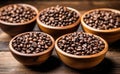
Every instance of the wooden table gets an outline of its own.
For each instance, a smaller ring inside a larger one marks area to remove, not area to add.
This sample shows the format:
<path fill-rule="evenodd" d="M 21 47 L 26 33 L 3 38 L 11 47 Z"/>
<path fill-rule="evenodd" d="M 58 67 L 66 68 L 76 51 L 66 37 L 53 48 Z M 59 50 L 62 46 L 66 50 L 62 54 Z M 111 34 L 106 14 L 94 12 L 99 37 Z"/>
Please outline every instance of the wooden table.
<path fill-rule="evenodd" d="M 0 31 L 0 74 L 120 74 L 120 40 L 116 42 L 109 45 L 109 50 L 106 55 L 105 58 L 100 64 L 93 68 L 86 70 L 76 70 L 69 67 L 62 63 L 59 59 L 54 51 L 51 57 L 44 63 L 43 64 L 36 67 L 28 67 L 24 66 L 15 60 L 9 51 L 8 44 L 11 38 L 10 36 L 5 33 L 1 30 Z M 73 1 L 68 0 L 66 1 L 60 1 L 52 0 L 53 1 L 46 0 L 48 1 L 41 0 L 43 1 L 37 0 L 15 0 L 17 1 L 10 0 L 12 1 L 7 0 L 6 2 L 4 0 L 0 1 L 0 7 L 1 7 L 8 4 L 15 3 L 27 3 L 33 5 L 39 9 L 40 10 L 41 10 L 50 6 L 53 6 L 58 4 L 66 6 L 69 6 L 74 8 L 80 11 L 81 15 L 82 14 L 86 11 L 95 8 L 108 7 L 120 10 L 119 4 L 120 6 L 120 1 L 114 0 L 105 0 L 107 1 L 102 0 L 98 1 L 93 0 L 85 1 L 87 0 Z M 36 26 L 34 29 L 34 31 L 39 31 L 38 27 Z M 78 31 L 82 31 L 80 27 L 78 30 Z"/>

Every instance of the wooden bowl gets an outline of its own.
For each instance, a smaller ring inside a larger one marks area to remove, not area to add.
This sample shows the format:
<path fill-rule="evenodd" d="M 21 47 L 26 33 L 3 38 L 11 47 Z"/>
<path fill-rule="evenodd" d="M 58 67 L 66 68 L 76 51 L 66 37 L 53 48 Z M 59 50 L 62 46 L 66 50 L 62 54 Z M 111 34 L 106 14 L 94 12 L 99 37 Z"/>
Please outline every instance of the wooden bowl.
<path fill-rule="evenodd" d="M 33 19 L 27 22 L 21 23 L 11 23 L 5 22 L 0 20 L 0 26 L 3 31 L 9 35 L 13 37 L 14 36 L 20 33 L 29 31 L 33 30 L 34 27 L 36 23 L 36 19 L 37 15 L 33 18 Z M 22 5 L 23 6 L 33 8 L 31 9 L 35 10 L 36 14 L 37 14 L 38 14 L 38 10 L 33 6 L 28 4 L 16 4 L 18 5 Z M 0 9 L 0 10 L 8 6 L 10 5 L 7 5 L 1 8 Z M 15 4 L 10 4 L 13 5 L 17 5 Z"/>
<path fill-rule="evenodd" d="M 20 62 L 21 64 L 26 65 L 37 65 L 41 64 L 47 60 L 51 55 L 54 47 L 54 42 L 55 44 L 53 37 L 45 33 L 43 33 L 47 35 L 51 38 L 52 44 L 48 49 L 38 53 L 34 54 L 27 54 L 19 52 L 12 47 L 12 42 L 15 38 L 20 36 L 26 33 L 28 33 L 30 32 L 26 32 L 24 33 L 16 35 L 18 36 L 13 37 L 9 43 L 9 47 L 10 51 L 16 60 Z M 34 33 L 34 32 L 33 31 L 33 33 Z M 42 32 L 41 31 L 41 33 L 42 33 Z"/>
<path fill-rule="evenodd" d="M 97 10 L 103 10 L 112 11 L 120 14 L 120 11 L 118 10 L 106 8 L 102 8 L 98 9 L 94 9 L 86 12 L 82 15 L 81 20 L 82 27 L 84 31 L 90 33 L 95 34 L 102 37 L 103 38 L 109 43 L 112 43 L 120 39 L 120 28 L 117 28 L 109 30 L 101 30 L 95 29 L 89 26 L 85 23 L 83 18 L 84 18 L 86 14 L 90 14 L 89 13 L 94 11 Z"/>
<path fill-rule="evenodd" d="M 79 15 L 79 19 L 74 23 L 70 25 L 61 27 L 55 27 L 47 25 L 43 23 L 38 19 L 41 17 L 39 17 L 41 13 L 40 11 L 37 18 L 37 23 L 40 29 L 40 30 L 53 36 L 55 39 L 60 36 L 64 34 L 72 32 L 77 31 L 78 27 L 79 27 L 80 19 L 80 13 L 76 10 L 72 8 L 68 7 L 67 6 L 68 9 L 74 11 Z"/>
<path fill-rule="evenodd" d="M 105 48 L 101 51 L 98 53 L 91 55 L 82 55 L 84 56 L 79 55 L 75 55 L 64 52 L 63 50 L 58 47 L 58 44 L 57 44 L 60 38 L 67 35 L 68 34 L 64 35 L 58 38 L 55 42 L 55 47 L 57 54 L 64 64 L 65 64 L 72 68 L 79 69 L 79 70 L 91 68 L 97 65 L 104 59 L 105 55 L 108 50 L 108 45 L 106 41 L 100 37 L 95 35 L 94 36 L 99 38 L 104 42 L 105 46 Z M 85 34 L 90 34 L 88 33 L 87 33 Z"/>

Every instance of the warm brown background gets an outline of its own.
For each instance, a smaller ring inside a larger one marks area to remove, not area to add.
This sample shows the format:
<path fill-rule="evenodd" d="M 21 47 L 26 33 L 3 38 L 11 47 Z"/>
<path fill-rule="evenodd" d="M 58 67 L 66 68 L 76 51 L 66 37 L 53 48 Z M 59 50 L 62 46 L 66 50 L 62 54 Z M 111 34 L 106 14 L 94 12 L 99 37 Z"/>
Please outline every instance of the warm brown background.
<path fill-rule="evenodd" d="M 57 56 L 55 52 L 53 52 L 53 55 L 43 64 L 37 67 L 26 67 L 21 64 L 15 60 L 9 51 L 8 44 L 10 39 L 9 35 L 5 34 L 4 32 L 0 30 L 0 74 L 120 74 L 120 40 L 116 42 L 109 45 L 109 50 L 104 60 L 97 66 L 93 68 L 86 70 L 75 70 L 68 67 L 61 62 Z M 1 7 L 8 4 L 19 3 L 27 3 L 33 5 L 39 9 L 40 10 L 41 10 L 48 7 L 58 5 L 56 4 L 72 7 L 78 10 L 82 14 L 86 11 L 91 9 L 98 8 L 112 8 L 120 10 L 120 1 L 118 0 L 85 0 L 0 0 L 0 7 Z M 38 27 L 36 26 L 34 29 L 34 31 L 39 31 Z M 80 27 L 78 31 L 81 31 Z"/>

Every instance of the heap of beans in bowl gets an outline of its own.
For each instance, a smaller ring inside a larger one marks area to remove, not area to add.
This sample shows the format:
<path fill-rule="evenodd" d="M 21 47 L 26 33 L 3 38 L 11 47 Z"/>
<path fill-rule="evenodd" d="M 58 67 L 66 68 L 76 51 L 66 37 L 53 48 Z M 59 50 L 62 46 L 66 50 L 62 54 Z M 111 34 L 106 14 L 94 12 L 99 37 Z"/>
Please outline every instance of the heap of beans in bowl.
<path fill-rule="evenodd" d="M 35 11 L 36 10 L 34 10 L 30 7 L 20 4 L 11 4 L 13 5 L 8 5 L 4 7 L 0 10 L 0 20 L 8 23 L 24 23 L 29 21 L 33 19 L 37 14 Z"/>
<path fill-rule="evenodd" d="M 45 9 L 42 11 L 41 12 L 40 16 L 39 17 L 41 18 L 39 18 L 41 22 L 47 25 L 55 27 L 59 27 L 66 26 L 70 25 L 74 23 L 79 19 L 79 15 L 74 11 L 69 9 L 68 7 L 58 5 L 56 6 L 55 6 Z"/>
<path fill-rule="evenodd" d="M 108 30 L 118 28 L 120 28 L 120 14 L 116 12 L 109 10 L 94 10 L 85 15 L 84 20 L 85 23 L 89 26 L 96 29 L 103 30 Z"/>
<path fill-rule="evenodd" d="M 105 48 L 105 44 L 104 43 L 100 38 L 95 36 L 91 34 L 89 34 L 82 32 L 73 32 L 75 33 L 71 33 L 63 36 L 59 39 L 57 44 L 60 49 L 67 53 L 75 55 L 90 55 L 98 53 L 104 49 Z"/>
<path fill-rule="evenodd" d="M 52 45 L 52 41 L 50 37 L 50 36 L 47 35 L 47 34 L 40 32 L 29 32 L 22 34 L 16 37 L 15 38 L 12 42 L 12 46 L 16 51 L 26 54 L 34 54 L 42 52 L 46 50 Z"/>

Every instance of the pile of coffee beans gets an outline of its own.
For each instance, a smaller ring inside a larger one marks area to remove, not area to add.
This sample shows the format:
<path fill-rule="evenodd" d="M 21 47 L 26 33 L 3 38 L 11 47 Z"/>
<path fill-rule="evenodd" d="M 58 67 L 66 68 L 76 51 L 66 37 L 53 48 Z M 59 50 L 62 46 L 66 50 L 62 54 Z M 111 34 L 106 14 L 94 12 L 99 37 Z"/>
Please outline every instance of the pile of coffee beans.
<path fill-rule="evenodd" d="M 58 6 L 48 8 L 43 10 L 40 14 L 39 18 L 41 22 L 47 25 L 55 27 L 60 27 L 69 25 L 74 23 L 79 19 L 79 15 L 74 11 L 67 8 L 67 7 L 56 5 Z"/>
<path fill-rule="evenodd" d="M 109 10 L 97 10 L 90 12 L 90 13 L 85 15 L 84 20 L 84 21 L 87 25 L 96 29 L 103 30 L 108 30 L 116 28 L 120 28 L 120 14 Z"/>
<path fill-rule="evenodd" d="M 10 5 L 3 7 L 0 11 L 0 20 L 5 22 L 12 23 L 22 23 L 27 22 L 33 19 L 37 14 L 38 13 L 34 12 L 36 11 L 31 8 L 30 7 L 17 4 L 12 4 L 14 5 Z"/>
<path fill-rule="evenodd" d="M 90 55 L 98 53 L 104 49 L 105 48 L 105 44 L 104 43 L 100 38 L 96 37 L 93 35 L 88 34 L 81 32 L 76 32 L 68 34 L 64 36 L 63 36 L 59 39 L 57 44 L 60 49 L 67 53 L 75 55 Z"/>
<path fill-rule="evenodd" d="M 12 42 L 12 47 L 19 52 L 27 54 L 33 54 L 41 52 L 46 50 L 52 45 L 52 41 L 50 37 L 46 34 L 41 32 L 29 32 L 25 33 L 21 35 L 16 37 Z"/>

